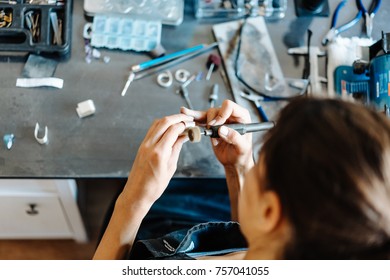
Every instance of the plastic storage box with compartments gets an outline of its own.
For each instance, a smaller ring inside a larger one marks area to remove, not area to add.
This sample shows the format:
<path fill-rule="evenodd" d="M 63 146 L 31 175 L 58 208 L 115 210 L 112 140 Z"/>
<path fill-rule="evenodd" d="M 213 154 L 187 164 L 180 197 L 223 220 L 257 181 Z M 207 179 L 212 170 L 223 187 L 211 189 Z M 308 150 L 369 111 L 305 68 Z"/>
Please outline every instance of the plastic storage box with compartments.
<path fill-rule="evenodd" d="M 4 52 L 25 52 L 52 56 L 62 58 L 69 58 L 71 47 L 72 13 L 72 0 L 67 0 L 8 0 L 0 2 L 0 55 L 7 54 Z"/>

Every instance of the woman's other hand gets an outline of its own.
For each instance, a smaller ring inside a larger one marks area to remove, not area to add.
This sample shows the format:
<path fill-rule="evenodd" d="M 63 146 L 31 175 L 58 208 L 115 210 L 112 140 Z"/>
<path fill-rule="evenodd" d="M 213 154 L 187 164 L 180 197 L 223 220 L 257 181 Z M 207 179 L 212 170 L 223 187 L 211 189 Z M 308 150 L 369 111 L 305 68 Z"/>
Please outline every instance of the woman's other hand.
<path fill-rule="evenodd" d="M 221 126 L 218 131 L 220 138 L 213 138 L 211 139 L 214 151 L 218 160 L 224 165 L 225 169 L 230 167 L 247 169 L 253 166 L 252 143 L 252 136 L 250 133 L 243 135 L 241 135 L 236 131 L 225 126 Z M 229 100 L 225 100 L 220 108 L 212 108 L 207 111 L 195 111 L 182 107 L 180 112 L 195 118 L 193 119 L 201 125 L 210 126 L 220 125 L 232 123 L 250 123 L 251 121 L 250 115 L 248 110 Z"/>
<path fill-rule="evenodd" d="M 189 140 L 187 136 L 182 135 L 186 127 L 185 123 L 193 121 L 193 117 L 188 116 L 184 114 L 168 116 L 154 121 L 140 146 L 125 187 L 123 194 L 127 194 L 132 196 L 151 205 L 161 196 L 175 172 L 176 171 L 178 159 L 183 143 Z"/>

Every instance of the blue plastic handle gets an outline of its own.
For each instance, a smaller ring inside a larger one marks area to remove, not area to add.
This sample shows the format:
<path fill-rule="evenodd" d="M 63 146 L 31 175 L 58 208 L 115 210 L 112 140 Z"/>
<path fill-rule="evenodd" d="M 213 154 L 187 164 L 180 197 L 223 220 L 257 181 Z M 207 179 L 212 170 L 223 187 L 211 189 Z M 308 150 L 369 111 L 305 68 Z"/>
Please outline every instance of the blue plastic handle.
<path fill-rule="evenodd" d="M 132 70 L 135 72 L 141 71 L 147 68 L 149 68 L 155 66 L 182 56 L 201 49 L 205 47 L 205 46 L 206 45 L 202 44 L 201 45 L 197 45 L 183 50 L 179 51 L 154 59 L 132 66 Z"/>
<path fill-rule="evenodd" d="M 262 107 L 263 106 L 258 106 L 257 108 L 260 115 L 261 120 L 264 122 L 268 122 L 269 120 Z"/>

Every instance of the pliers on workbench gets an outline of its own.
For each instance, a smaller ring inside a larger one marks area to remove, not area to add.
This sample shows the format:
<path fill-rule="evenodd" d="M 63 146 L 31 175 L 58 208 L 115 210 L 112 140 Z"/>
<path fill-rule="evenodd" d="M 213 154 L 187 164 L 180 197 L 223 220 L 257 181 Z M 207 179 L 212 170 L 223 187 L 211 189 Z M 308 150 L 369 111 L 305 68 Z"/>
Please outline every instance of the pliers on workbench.
<path fill-rule="evenodd" d="M 367 11 L 361 0 L 356 0 L 356 4 L 358 9 L 358 12 L 354 18 L 348 22 L 338 27 L 336 27 L 338 17 L 339 17 L 340 10 L 344 7 L 348 0 L 343 0 L 337 6 L 333 15 L 330 29 L 322 40 L 322 44 L 325 45 L 330 41 L 331 41 L 339 34 L 347 30 L 360 21 L 360 20 L 364 14 L 365 19 L 366 31 L 368 37 L 371 37 L 372 30 L 373 24 L 373 19 L 379 8 L 381 4 L 381 0 L 373 0 L 370 6 L 370 11 Z"/>
<path fill-rule="evenodd" d="M 371 3 L 369 10 L 366 9 L 362 2 L 362 0 L 356 0 L 356 1 L 358 8 L 363 14 L 365 18 L 365 21 L 366 33 L 369 38 L 371 38 L 372 31 L 373 27 L 373 20 L 375 15 L 378 11 L 380 7 L 381 3 L 381 0 L 373 0 Z"/>
<path fill-rule="evenodd" d="M 269 120 L 262 107 L 260 103 L 260 101 L 275 101 L 269 98 L 256 95 L 250 92 L 244 91 L 246 92 L 241 91 L 240 94 L 240 96 L 250 101 L 254 102 L 255 106 L 256 106 L 262 122 L 268 122 Z"/>

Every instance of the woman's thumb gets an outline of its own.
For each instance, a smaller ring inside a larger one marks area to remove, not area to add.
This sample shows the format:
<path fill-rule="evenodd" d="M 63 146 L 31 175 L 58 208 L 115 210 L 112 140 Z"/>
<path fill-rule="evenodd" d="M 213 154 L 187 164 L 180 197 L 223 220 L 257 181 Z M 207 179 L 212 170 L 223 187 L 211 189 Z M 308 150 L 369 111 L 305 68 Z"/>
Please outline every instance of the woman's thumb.
<path fill-rule="evenodd" d="M 225 126 L 221 126 L 218 131 L 219 136 L 227 142 L 234 145 L 239 141 L 240 134 L 236 131 L 233 129 L 229 128 Z"/>

